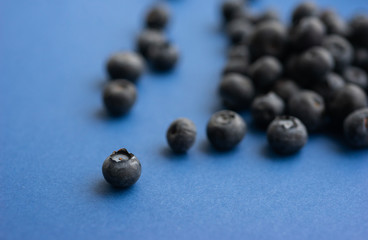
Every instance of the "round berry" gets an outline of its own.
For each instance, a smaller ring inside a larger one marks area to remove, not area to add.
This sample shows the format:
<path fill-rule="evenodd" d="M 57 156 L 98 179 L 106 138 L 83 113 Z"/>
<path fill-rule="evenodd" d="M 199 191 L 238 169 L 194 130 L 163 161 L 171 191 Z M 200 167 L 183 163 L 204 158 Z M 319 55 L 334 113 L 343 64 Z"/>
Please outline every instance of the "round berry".
<path fill-rule="evenodd" d="M 242 15 L 242 12 L 243 4 L 242 0 L 226 0 L 222 3 L 221 10 L 221 11 L 224 22 L 229 22 L 234 19 Z"/>
<path fill-rule="evenodd" d="M 244 137 L 246 133 L 247 128 L 245 123 L 241 116 L 236 113 L 232 111 L 227 110 L 224 110 L 214 113 L 207 124 L 207 136 L 212 146 L 218 150 L 225 151 L 229 150 L 233 148 L 239 144 Z"/>
<path fill-rule="evenodd" d="M 144 64 L 143 60 L 141 56 L 135 53 L 131 52 L 120 52 L 113 55 L 108 59 L 107 66 L 107 71 L 109 75 L 112 80 L 117 79 L 124 79 L 128 80 L 132 82 L 136 82 L 143 72 L 144 70 Z"/>
<path fill-rule="evenodd" d="M 250 41 L 250 46 L 249 48 L 251 52 L 253 58 L 256 59 L 263 56 L 268 55 L 280 58 L 284 55 L 285 47 L 287 40 L 287 32 L 285 26 L 278 21 L 267 21 L 259 24 L 256 27 Z"/>
<path fill-rule="evenodd" d="M 368 80 L 367 75 L 364 71 L 359 68 L 351 66 L 345 68 L 342 74 L 343 77 L 347 83 L 351 83 L 356 85 L 360 87 L 365 90 L 367 90 L 368 88 Z"/>
<path fill-rule="evenodd" d="M 145 30 L 138 36 L 137 41 L 137 51 L 141 54 L 146 58 L 147 58 L 149 53 L 152 48 L 159 46 L 164 45 L 167 41 L 166 37 L 160 32 L 155 30 Z"/>
<path fill-rule="evenodd" d="M 220 84 L 219 91 L 223 102 L 226 107 L 235 110 L 244 110 L 248 108 L 250 104 L 253 99 L 255 92 L 252 82 L 246 77 L 235 73 L 231 73 L 224 76 Z"/>
<path fill-rule="evenodd" d="M 368 109 L 366 108 L 359 110 L 355 111 L 352 113 L 345 119 L 344 124 L 344 131 L 345 137 L 350 144 L 354 147 L 361 148 L 367 148 L 368 146 Z"/>
<path fill-rule="evenodd" d="M 151 48 L 148 54 L 148 58 L 151 65 L 155 70 L 162 71 L 167 71 L 173 69 L 176 65 L 178 61 L 179 57 L 179 53 L 176 47 L 168 43 L 167 43 L 157 46 Z"/>
<path fill-rule="evenodd" d="M 169 12 L 166 6 L 162 5 L 158 5 L 153 7 L 147 12 L 145 22 L 147 28 L 161 30 L 165 28 L 169 20 L 170 16 Z"/>
<path fill-rule="evenodd" d="M 274 93 L 270 91 L 270 93 L 258 97 L 254 99 L 254 100 L 251 107 L 251 112 L 253 120 L 253 122 L 257 125 L 262 128 L 266 128 L 269 124 L 271 122 L 275 119 L 275 117 L 283 114 L 284 113 L 285 105 L 282 99 Z"/>
<path fill-rule="evenodd" d="M 299 23 L 303 18 L 316 16 L 318 12 L 318 10 L 315 4 L 311 2 L 302 2 L 293 10 L 292 17 L 292 23 L 295 24 Z"/>
<path fill-rule="evenodd" d="M 326 28 L 326 33 L 330 35 L 335 35 L 346 36 L 348 32 L 348 27 L 345 21 L 340 18 L 334 11 L 330 10 L 324 10 L 320 15 L 320 19 L 324 24 Z"/>
<path fill-rule="evenodd" d="M 289 79 L 283 79 L 276 81 L 276 82 L 273 88 L 273 91 L 285 101 L 289 101 L 287 100 L 294 94 L 299 92 L 299 86 L 293 81 Z"/>
<path fill-rule="evenodd" d="M 228 24 L 226 29 L 228 37 L 232 45 L 244 44 L 248 44 L 250 40 L 250 38 L 253 32 L 253 26 L 249 23 L 240 19 L 235 19 Z"/>
<path fill-rule="evenodd" d="M 325 35 L 325 28 L 323 24 L 318 18 L 314 17 L 307 17 L 307 18 L 300 19 L 302 20 L 292 29 L 291 36 L 291 41 L 295 49 L 299 51 L 304 51 L 314 46 L 321 45 L 322 42 Z"/>
<path fill-rule="evenodd" d="M 364 15 L 357 15 L 350 23 L 350 39 L 353 43 L 353 44 L 361 47 L 368 48 L 368 16 Z"/>
<path fill-rule="evenodd" d="M 108 83 L 103 93 L 103 101 L 106 109 L 110 115 L 115 116 L 120 116 L 126 114 L 133 106 L 136 100 L 137 96 L 136 88 L 131 82 L 121 79 Z"/>
<path fill-rule="evenodd" d="M 333 58 L 335 63 L 335 70 L 338 72 L 342 72 L 347 66 L 351 64 L 353 57 L 353 49 L 350 43 L 345 39 L 337 35 L 333 35 L 326 37 L 323 42 L 322 45 L 325 49 L 329 51 Z"/>
<path fill-rule="evenodd" d="M 271 148 L 277 153 L 285 155 L 293 154 L 299 151 L 307 142 L 308 138 L 308 134 L 306 128 L 302 122 L 298 119 L 294 117 L 290 116 L 280 116 L 273 120 L 269 126 L 267 130 L 267 134 L 268 142 Z"/>
<path fill-rule="evenodd" d="M 367 107 L 367 97 L 364 91 L 359 86 L 352 84 L 345 84 L 345 86 L 339 89 L 334 95 L 329 103 L 329 109 L 332 120 L 338 124 L 342 123 L 345 118 L 351 113 L 356 110 Z"/>
<path fill-rule="evenodd" d="M 250 66 L 249 73 L 257 89 L 262 90 L 268 90 L 282 74 L 282 66 L 280 62 L 275 58 L 270 56 L 266 56 L 259 59 Z"/>
<path fill-rule="evenodd" d="M 104 162 L 102 168 L 102 172 L 105 180 L 113 186 L 119 188 L 126 188 L 131 186 L 137 182 L 140 177 L 141 173 L 141 165 L 139 160 L 133 154 L 129 152 L 124 148 L 113 152 Z"/>
<path fill-rule="evenodd" d="M 319 129 L 322 125 L 324 121 L 325 113 L 325 106 L 323 98 L 315 92 L 307 90 L 305 90 L 293 95 L 289 100 L 288 105 L 289 114 L 296 117 L 301 120 L 309 131 L 314 131 Z"/>
<path fill-rule="evenodd" d="M 301 85 L 307 86 L 319 81 L 327 74 L 332 71 L 334 66 L 334 62 L 332 57 L 330 53 L 325 49 L 321 47 L 313 47 L 306 51 L 300 56 L 296 65 L 297 70 L 296 74 L 297 79 Z"/>
<path fill-rule="evenodd" d="M 313 90 L 319 94 L 323 97 L 325 101 L 329 101 L 336 92 L 345 85 L 345 82 L 338 74 L 331 72 L 324 76 L 320 81 L 319 81 L 313 85 Z"/>
<path fill-rule="evenodd" d="M 166 137 L 169 145 L 172 150 L 177 153 L 185 153 L 191 148 L 195 141 L 196 137 L 196 133 L 197 133 L 195 125 L 192 121 L 186 118 L 180 118 L 172 122 L 167 131 Z"/>

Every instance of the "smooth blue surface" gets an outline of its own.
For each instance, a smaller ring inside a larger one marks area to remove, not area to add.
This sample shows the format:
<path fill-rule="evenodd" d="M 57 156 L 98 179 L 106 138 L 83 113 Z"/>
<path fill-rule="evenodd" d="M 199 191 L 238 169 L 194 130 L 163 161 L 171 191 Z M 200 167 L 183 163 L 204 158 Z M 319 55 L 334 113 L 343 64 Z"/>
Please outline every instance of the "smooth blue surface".
<path fill-rule="evenodd" d="M 169 29 L 169 36 L 182 51 L 182 58 L 176 70 L 166 75 L 146 73 L 138 84 L 139 96 L 136 106 L 128 116 L 117 120 L 108 119 L 102 112 L 101 91 L 104 81 L 104 61 L 113 51 L 133 49 L 135 36 L 141 29 L 141 19 L 151 0 L 107 0 L 24 1 L 2 0 L 0 6 L 0 239 L 225 239 L 368 239 L 368 151 L 350 151 L 340 142 L 324 136 L 313 136 L 303 151 L 296 156 L 284 159 L 276 157 L 268 150 L 264 133 L 251 131 L 234 152 L 218 154 L 209 148 L 205 136 L 205 125 L 211 114 L 220 107 L 216 90 L 224 57 L 226 42 L 219 32 L 218 1 L 190 0 L 169 1 L 174 17 Z M 101 173 L 102 162 L 112 151 L 124 146 L 137 155 L 142 164 L 142 177 L 135 186 L 125 191 L 116 191 L 106 184 Z M 197 124 L 198 136 L 196 144 L 186 156 L 175 156 L 168 150 L 165 138 L 165 131 L 171 121 L 182 116 L 191 118 Z M 345 18 L 357 11 L 367 10 L 367 0 L 338 1 L 325 0 L 319 3 L 323 6 L 334 5 Z M 254 5 L 257 10 L 272 5 L 279 9 L 284 19 L 296 1 L 282 1 L 260 0 Z"/>

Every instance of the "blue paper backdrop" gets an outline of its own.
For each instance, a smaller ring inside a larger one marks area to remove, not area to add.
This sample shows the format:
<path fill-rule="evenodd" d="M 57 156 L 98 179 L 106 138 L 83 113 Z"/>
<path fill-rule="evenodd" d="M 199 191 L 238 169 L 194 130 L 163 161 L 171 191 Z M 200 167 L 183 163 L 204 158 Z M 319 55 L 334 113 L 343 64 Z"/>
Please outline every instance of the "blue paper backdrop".
<path fill-rule="evenodd" d="M 212 113 L 221 108 L 216 91 L 220 72 L 225 60 L 226 39 L 219 33 L 218 1 L 180 0 L 168 2 L 174 16 L 167 34 L 180 49 L 183 56 L 176 70 L 169 74 L 146 73 L 138 84 L 139 98 L 134 108 L 128 116 L 120 119 L 110 119 L 104 116 L 100 93 L 105 82 L 104 63 L 108 56 L 115 51 L 134 49 L 134 38 L 142 28 L 142 15 L 154 1 L 142 0 L 79 0 L 51 1 L 1 0 L 0 8 L 0 239 L 251 239 L 366 239 L 368 235 L 368 151 L 351 151 L 340 142 L 321 135 L 313 136 L 300 154 L 287 158 L 279 158 L 268 150 L 264 133 L 251 130 L 237 149 L 228 153 L 216 153 L 208 146 L 204 131 L 206 123 Z M 112 151 L 125 146 L 140 159 L 142 164 L 142 177 L 135 186 L 125 191 L 116 191 L 106 184 L 101 173 L 102 162 Z M 189 117 L 197 124 L 198 136 L 196 144 L 186 156 L 174 156 L 167 148 L 165 132 L 170 122 L 178 117 Z M 358 11 L 367 11 L 367 0 L 325 0 L 318 3 L 323 6 L 334 5 L 339 13 L 347 17 Z M 285 20 L 296 1 L 288 0 L 280 1 L 260 0 L 253 3 L 256 11 L 273 5 Z"/>

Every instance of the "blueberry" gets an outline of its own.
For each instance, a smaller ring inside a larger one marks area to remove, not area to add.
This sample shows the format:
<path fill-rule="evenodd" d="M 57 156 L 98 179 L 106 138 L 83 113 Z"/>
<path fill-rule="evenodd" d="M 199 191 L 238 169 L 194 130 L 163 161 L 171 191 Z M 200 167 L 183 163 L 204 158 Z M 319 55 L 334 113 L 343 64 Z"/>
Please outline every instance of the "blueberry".
<path fill-rule="evenodd" d="M 322 125 L 324 121 L 325 113 L 325 104 L 323 98 L 318 94 L 309 90 L 305 90 L 293 95 L 288 102 L 288 106 L 289 114 L 296 117 L 301 120 L 309 131 L 314 131 L 319 129 Z"/>
<path fill-rule="evenodd" d="M 306 17 L 308 18 L 303 18 L 292 30 L 290 38 L 294 48 L 298 51 L 303 51 L 308 49 L 311 47 L 321 45 L 322 42 L 325 35 L 325 27 L 321 21 L 318 18 L 314 17 Z"/>
<path fill-rule="evenodd" d="M 177 63 L 177 62 L 179 58 L 179 53 L 176 47 L 171 44 L 167 43 L 157 46 L 151 48 L 148 54 L 148 59 L 153 69 L 160 71 L 167 71 L 173 69 Z"/>
<path fill-rule="evenodd" d="M 367 75 L 364 71 L 359 68 L 351 66 L 349 66 L 344 70 L 342 75 L 346 82 L 349 83 L 355 84 L 362 88 L 362 89 L 367 90 L 368 88 L 368 80 Z"/>
<path fill-rule="evenodd" d="M 329 101 L 336 92 L 345 85 L 345 82 L 338 74 L 331 72 L 324 76 L 320 81 L 319 81 L 313 85 L 313 90 L 319 94 L 323 97 L 325 101 Z"/>
<path fill-rule="evenodd" d="M 232 58 L 228 60 L 222 71 L 222 74 L 225 75 L 231 73 L 237 73 L 246 76 L 248 75 L 248 61 L 238 58 Z"/>
<path fill-rule="evenodd" d="M 231 73 L 224 76 L 220 84 L 219 91 L 224 104 L 228 108 L 235 110 L 244 110 L 248 108 L 250 104 L 253 99 L 255 92 L 252 82 L 246 77 L 235 73 Z"/>
<path fill-rule="evenodd" d="M 333 121 L 338 124 L 342 123 L 345 118 L 351 113 L 356 110 L 367 107 L 367 97 L 364 91 L 360 87 L 353 84 L 345 84 L 345 86 L 338 90 L 334 95 L 329 103 L 329 110 Z"/>
<path fill-rule="evenodd" d="M 267 134 L 268 142 L 271 148 L 276 152 L 280 154 L 286 155 L 293 154 L 297 152 L 307 143 L 308 139 L 308 134 L 306 128 L 302 122 L 298 119 L 294 117 L 290 116 L 280 116 L 273 120 L 269 126 L 267 130 Z"/>
<path fill-rule="evenodd" d="M 285 46 L 287 42 L 287 31 L 284 25 L 283 25 L 278 21 L 266 21 L 257 25 L 251 38 L 250 43 L 250 51 L 253 58 L 256 59 L 263 56 L 268 55 L 280 58 L 283 56 L 285 50 Z"/>
<path fill-rule="evenodd" d="M 274 93 L 270 91 L 270 93 L 260 96 L 254 99 L 254 100 L 251 107 L 251 112 L 253 120 L 255 124 L 262 128 L 266 128 L 269 124 L 269 123 L 273 121 L 275 117 L 283 114 L 284 113 L 285 105 L 282 99 Z"/>
<path fill-rule="evenodd" d="M 165 36 L 160 32 L 155 30 L 145 30 L 141 33 L 140 33 L 137 39 L 137 49 L 139 53 L 141 53 L 146 59 L 148 56 L 148 54 L 152 48 L 160 46 L 166 44 L 167 40 Z"/>
<path fill-rule="evenodd" d="M 136 100 L 137 94 L 135 86 L 130 82 L 126 80 L 120 80 L 122 79 L 108 83 L 103 93 L 103 101 L 106 109 L 110 115 L 115 116 L 120 116 L 125 114 L 131 109 L 134 104 Z"/>
<path fill-rule="evenodd" d="M 345 39 L 344 38 L 337 35 L 332 35 L 325 38 L 322 44 L 323 47 L 328 50 L 334 59 L 335 63 L 335 69 L 337 72 L 341 72 L 345 69 L 344 68 L 351 64 L 353 57 L 353 49 L 350 43 Z"/>
<path fill-rule="evenodd" d="M 353 65 L 354 65 L 361 68 L 362 69 L 368 74 L 368 48 L 356 48 L 354 52 L 354 56 Z"/>
<path fill-rule="evenodd" d="M 287 100 L 294 94 L 299 92 L 299 86 L 293 81 L 289 79 L 280 79 L 282 80 L 278 80 L 273 87 L 273 91 L 285 101 L 289 101 Z"/>
<path fill-rule="evenodd" d="M 243 5 L 244 4 L 242 0 L 226 0 L 222 3 L 221 10 L 221 11 L 224 22 L 229 22 L 234 19 L 242 15 Z"/>
<path fill-rule="evenodd" d="M 358 148 L 367 148 L 368 146 L 368 108 L 366 108 L 359 110 L 355 111 L 352 113 L 345 119 L 344 124 L 344 131 L 345 137 L 350 144 L 352 146 Z"/>
<path fill-rule="evenodd" d="M 177 153 L 185 153 L 191 148 L 195 141 L 196 137 L 196 128 L 194 123 L 190 120 L 186 118 L 180 118 L 172 122 L 167 131 L 166 137 L 169 145 L 172 150 Z"/>
<path fill-rule="evenodd" d="M 230 59 L 238 59 L 244 62 L 249 63 L 249 58 L 250 60 L 248 48 L 244 45 L 235 45 L 237 46 L 232 46 L 228 49 L 227 56 Z"/>
<path fill-rule="evenodd" d="M 350 39 L 353 44 L 361 47 L 368 48 L 368 16 L 364 15 L 357 15 L 350 23 Z"/>
<path fill-rule="evenodd" d="M 316 82 L 320 81 L 327 74 L 333 70 L 334 64 L 333 58 L 329 52 L 325 49 L 321 47 L 313 47 L 306 51 L 301 55 L 297 61 L 296 66 L 297 69 L 296 76 L 297 79 L 301 85 L 307 86 Z"/>
<path fill-rule="evenodd" d="M 125 79 L 134 82 L 136 82 L 141 75 L 144 70 L 144 64 L 143 60 L 140 55 L 130 52 L 120 52 L 113 55 L 108 59 L 107 64 L 107 71 L 109 75 L 112 80 L 117 79 Z"/>
<path fill-rule="evenodd" d="M 280 62 L 275 58 L 270 56 L 265 56 L 259 59 L 250 66 L 249 73 L 256 87 L 260 90 L 268 90 L 282 74 L 282 66 Z"/>
<path fill-rule="evenodd" d="M 230 40 L 231 44 L 235 45 L 240 44 L 248 44 L 250 40 L 250 38 L 253 32 L 253 26 L 249 23 L 245 21 L 239 19 L 235 19 L 228 24 L 226 29 L 229 40 Z"/>
<path fill-rule="evenodd" d="M 207 125 L 207 136 L 212 146 L 218 150 L 225 151 L 229 150 L 233 148 L 241 142 L 244 137 L 246 133 L 247 128 L 245 123 L 241 116 L 234 112 L 229 110 L 223 110 L 213 114 L 209 121 Z"/>
<path fill-rule="evenodd" d="M 170 16 L 169 12 L 166 6 L 162 5 L 157 5 L 149 9 L 149 10 L 146 15 L 145 23 L 147 28 L 161 30 L 165 28 L 169 20 Z"/>
<path fill-rule="evenodd" d="M 324 24 L 326 28 L 326 33 L 330 35 L 335 35 L 346 36 L 348 32 L 348 27 L 345 21 L 340 18 L 334 11 L 330 10 L 324 10 L 320 15 L 320 19 Z"/>
<path fill-rule="evenodd" d="M 267 9 L 266 11 L 262 12 L 257 16 L 256 15 L 255 24 L 258 24 L 269 21 L 280 21 L 280 19 L 279 15 L 275 10 L 271 9 Z"/>
<path fill-rule="evenodd" d="M 293 10 L 292 17 L 292 23 L 294 24 L 298 24 L 303 18 L 316 16 L 318 12 L 318 10 L 315 4 L 311 2 L 302 2 Z"/>
<path fill-rule="evenodd" d="M 124 148 L 117 151 L 115 151 L 108 157 L 106 159 L 103 164 L 102 168 L 102 172 L 105 180 L 113 186 L 119 188 L 126 188 L 131 186 L 137 182 L 140 177 L 141 173 L 141 165 L 139 160 L 133 154 L 129 152 Z"/>

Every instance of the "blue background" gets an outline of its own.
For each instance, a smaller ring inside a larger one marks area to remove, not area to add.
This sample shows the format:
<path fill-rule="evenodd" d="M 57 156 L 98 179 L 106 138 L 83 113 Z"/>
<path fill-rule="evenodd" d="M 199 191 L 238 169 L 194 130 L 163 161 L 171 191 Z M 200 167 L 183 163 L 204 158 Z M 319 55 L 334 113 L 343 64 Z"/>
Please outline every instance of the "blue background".
<path fill-rule="evenodd" d="M 176 70 L 169 74 L 146 73 L 138 84 L 139 98 L 130 114 L 120 119 L 109 119 L 103 112 L 100 93 L 105 82 L 104 63 L 108 56 L 115 51 L 133 49 L 135 36 L 141 31 L 144 12 L 154 1 L 142 0 L 119 0 L 9 1 L 0 2 L 0 179 L 0 239 L 199 239 L 367 239 L 368 232 L 368 151 L 351 151 L 340 141 L 321 135 L 313 136 L 300 154 L 287 158 L 277 157 L 269 151 L 264 134 L 251 129 L 238 148 L 228 153 L 217 153 L 210 148 L 206 140 L 204 129 L 210 115 L 221 107 L 216 91 L 220 72 L 225 60 L 226 41 L 219 31 L 218 1 L 180 0 L 168 2 L 174 16 L 167 34 L 181 50 L 182 57 Z M 104 182 L 101 172 L 102 161 L 113 151 L 125 146 L 139 158 L 142 164 L 142 176 L 135 186 L 125 191 L 117 191 Z M 197 125 L 198 135 L 196 144 L 186 156 L 175 156 L 167 148 L 165 133 L 170 122 L 179 117 L 190 117 Z M 367 10 L 367 0 L 325 0 L 318 3 L 323 6 L 335 5 L 339 13 L 347 17 L 360 10 Z M 282 1 L 260 0 L 253 5 L 257 11 L 271 5 L 279 10 L 285 21 L 296 1 Z M 245 115 L 246 121 L 250 123 L 249 116 Z"/>

